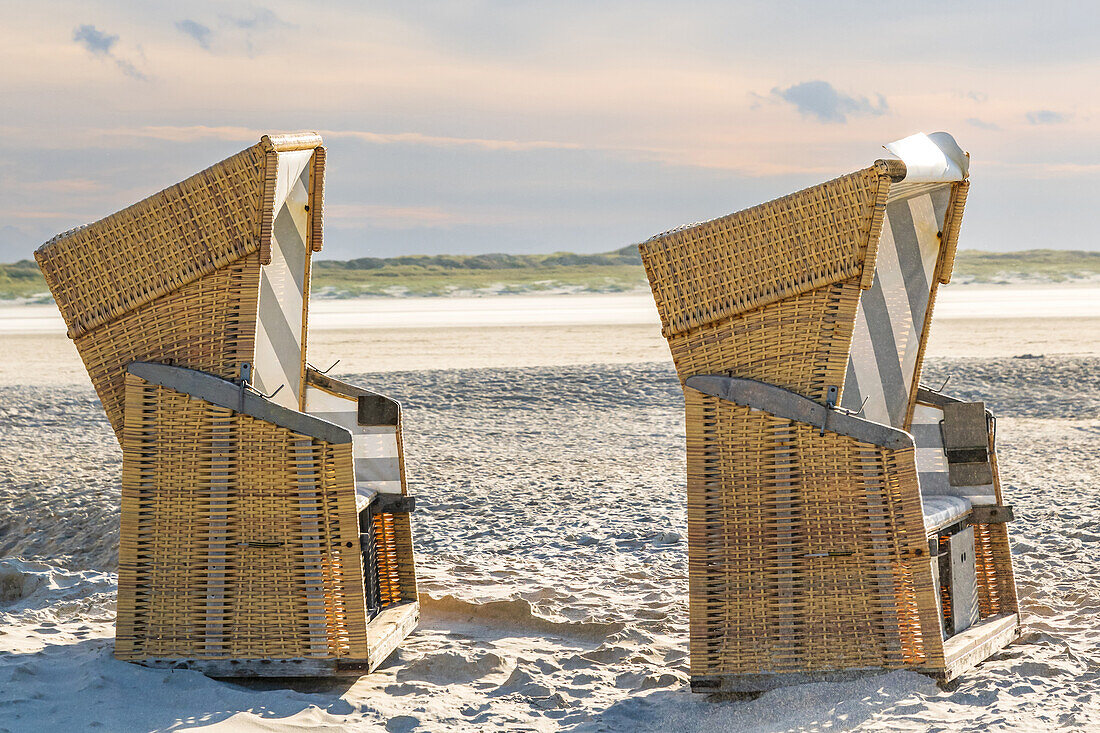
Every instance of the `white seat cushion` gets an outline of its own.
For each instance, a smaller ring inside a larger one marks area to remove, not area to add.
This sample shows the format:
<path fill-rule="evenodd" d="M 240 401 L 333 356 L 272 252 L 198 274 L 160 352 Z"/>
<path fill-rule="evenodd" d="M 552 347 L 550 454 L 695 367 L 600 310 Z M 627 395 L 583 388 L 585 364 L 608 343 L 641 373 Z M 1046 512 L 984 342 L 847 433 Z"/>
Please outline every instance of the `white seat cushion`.
<path fill-rule="evenodd" d="M 926 531 L 931 531 L 957 522 L 967 515 L 972 510 L 972 504 L 970 500 L 962 497 L 946 495 L 931 495 L 922 497 L 922 506 Z"/>

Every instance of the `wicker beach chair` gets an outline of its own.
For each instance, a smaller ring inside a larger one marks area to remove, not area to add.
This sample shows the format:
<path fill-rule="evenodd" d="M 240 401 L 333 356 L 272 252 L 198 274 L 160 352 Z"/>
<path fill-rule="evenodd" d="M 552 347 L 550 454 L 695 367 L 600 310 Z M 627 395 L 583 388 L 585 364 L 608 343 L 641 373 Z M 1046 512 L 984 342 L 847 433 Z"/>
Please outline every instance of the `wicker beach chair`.
<path fill-rule="evenodd" d="M 311 254 L 321 249 L 325 150 L 317 134 L 272 136 L 184 181 L 100 221 L 66 233 L 43 245 L 35 254 L 123 450 L 116 657 L 148 665 L 195 668 L 215 676 L 308 676 L 374 670 L 416 625 L 419 615 L 401 442 L 401 412 L 395 401 L 326 376 L 306 364 L 306 344 Z"/>
<path fill-rule="evenodd" d="M 1019 633 L 1018 607 L 1005 523 L 1013 514 L 1002 502 L 995 453 L 995 422 L 982 403 L 964 403 L 919 384 L 937 287 L 950 279 L 967 191 L 969 158 L 946 133 L 914 136 L 887 146 L 899 159 L 881 160 L 863 170 L 738 213 L 657 236 L 639 247 L 684 392 L 686 405 L 691 674 L 694 691 L 757 691 L 801 682 L 843 679 L 875 671 L 909 667 L 947 681 L 1010 643 Z"/>

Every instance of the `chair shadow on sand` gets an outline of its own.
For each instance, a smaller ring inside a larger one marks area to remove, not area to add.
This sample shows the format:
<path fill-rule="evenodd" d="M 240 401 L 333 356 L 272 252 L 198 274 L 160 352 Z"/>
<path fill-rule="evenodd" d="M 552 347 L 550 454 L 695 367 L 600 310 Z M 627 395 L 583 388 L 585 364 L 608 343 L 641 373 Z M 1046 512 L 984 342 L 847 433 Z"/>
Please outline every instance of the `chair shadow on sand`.
<path fill-rule="evenodd" d="M 882 711 L 897 706 L 916 693 L 935 694 L 937 685 L 929 678 L 910 671 L 897 671 L 847 682 L 821 683 L 783 688 L 766 692 L 693 694 L 688 683 L 675 689 L 656 691 L 643 696 L 633 696 L 617 701 L 592 719 L 568 729 L 580 733 L 601 730 L 751 730 L 757 733 L 792 730 L 813 731 L 836 730 L 838 721 L 843 721 L 842 729 L 848 729 L 873 718 Z"/>
<path fill-rule="evenodd" d="M 3 719 L 17 730 L 21 724 L 32 730 L 35 720 L 47 721 L 56 729 L 87 730 L 137 730 L 164 731 L 193 726 L 221 723 L 243 712 L 262 719 L 289 721 L 302 715 L 319 718 L 313 723 L 323 723 L 328 715 L 340 717 L 353 713 L 355 708 L 343 698 L 359 678 L 290 679 L 214 680 L 194 670 L 151 669 L 113 658 L 111 638 L 96 638 L 61 644 L 49 644 L 37 653 L 9 654 L 0 659 L 0 677 L 19 682 L 20 697 L 8 699 Z"/>

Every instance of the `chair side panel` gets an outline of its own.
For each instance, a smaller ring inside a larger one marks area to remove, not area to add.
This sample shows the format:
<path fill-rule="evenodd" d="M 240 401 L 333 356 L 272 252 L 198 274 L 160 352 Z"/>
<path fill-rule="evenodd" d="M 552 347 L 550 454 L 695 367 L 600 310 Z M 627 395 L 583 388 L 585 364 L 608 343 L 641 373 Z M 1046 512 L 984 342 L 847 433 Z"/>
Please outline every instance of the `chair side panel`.
<path fill-rule="evenodd" d="M 211 659 L 367 658 L 366 622 L 350 444 L 334 445 L 127 375 L 123 451 L 123 497 L 116 657 L 133 660 L 172 658 Z"/>
<path fill-rule="evenodd" d="M 256 308 L 260 265 L 258 255 L 254 253 L 193 282 L 113 321 L 78 337 L 74 341 L 115 433 L 121 440 L 126 366 L 133 361 L 148 361 L 171 364 L 207 372 L 226 379 L 236 379 L 241 362 L 252 362 L 255 348 Z"/>
<path fill-rule="evenodd" d="M 938 405 L 921 401 L 916 403 L 913 413 L 911 429 L 916 443 L 920 488 L 923 496 L 942 494 L 959 496 L 970 500 L 974 506 L 1003 504 L 997 469 L 995 431 L 989 431 L 988 448 L 993 480 L 991 484 L 980 486 L 951 486 L 940 423 L 943 418 L 942 403 Z M 1008 539 L 1007 523 L 975 524 L 975 550 L 980 616 L 984 619 L 1001 614 L 1019 611 Z"/>
<path fill-rule="evenodd" d="M 822 437 L 816 427 L 785 420 L 687 389 L 689 580 L 692 675 L 755 674 L 914 666 L 943 654 L 912 450 L 890 451 L 828 432 Z"/>

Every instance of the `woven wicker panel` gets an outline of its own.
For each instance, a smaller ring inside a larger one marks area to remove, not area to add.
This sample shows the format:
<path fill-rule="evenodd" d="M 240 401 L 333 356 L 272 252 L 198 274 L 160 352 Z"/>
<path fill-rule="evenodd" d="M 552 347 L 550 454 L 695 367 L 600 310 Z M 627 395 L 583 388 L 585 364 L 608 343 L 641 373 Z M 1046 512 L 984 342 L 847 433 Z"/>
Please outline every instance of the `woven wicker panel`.
<path fill-rule="evenodd" d="M 398 603 L 402 600 L 401 576 L 399 562 L 394 514 L 378 514 L 373 518 L 376 534 L 379 583 L 383 607 Z"/>
<path fill-rule="evenodd" d="M 350 444 L 332 445 L 127 375 L 116 655 L 129 660 L 156 658 L 222 659 L 326 657 L 367 658 L 366 621 Z"/>
<path fill-rule="evenodd" d="M 945 284 L 950 282 L 953 270 L 964 211 L 970 184 L 969 179 L 954 184 L 952 191 L 952 202 L 948 212 L 944 228 L 944 251 L 943 260 L 940 267 L 940 282 Z"/>
<path fill-rule="evenodd" d="M 1000 569 L 1006 564 L 1010 565 L 1011 560 L 1008 550 L 1007 532 L 1004 524 L 990 525 L 980 524 L 974 526 L 975 534 L 975 555 L 980 617 L 984 618 L 1006 612 L 1016 610 L 1014 594 L 1010 589 L 1009 582 L 1012 578 Z"/>
<path fill-rule="evenodd" d="M 312 189 L 310 196 L 310 212 L 311 231 L 309 237 L 311 249 L 315 252 L 321 252 L 323 244 L 324 182 L 327 150 L 323 147 L 316 147 L 313 158 Z"/>
<path fill-rule="evenodd" d="M 943 654 L 912 450 L 891 451 L 778 418 L 687 389 L 689 578 L 692 675 L 799 672 L 866 667 L 894 668 L 922 664 Z"/>
<path fill-rule="evenodd" d="M 254 253 L 220 269 L 74 340 L 117 437 L 122 435 L 126 365 L 133 361 L 150 361 L 197 369 L 228 379 L 237 378 L 240 363 L 254 360 L 259 271 L 258 255 Z"/>
<path fill-rule="evenodd" d="M 868 272 L 872 270 L 890 179 L 879 167 L 872 167 L 713 221 L 676 230 L 642 243 L 639 247 L 661 319 L 664 333 L 668 337 L 837 282 L 862 275 L 866 259 Z"/>
<path fill-rule="evenodd" d="M 399 573 L 401 600 L 406 601 L 418 600 L 417 581 L 413 549 L 411 523 L 411 518 L 409 514 L 395 515 L 394 532 L 394 543 L 397 553 L 396 564 Z"/>
<path fill-rule="evenodd" d="M 159 193 L 95 223 L 59 237 L 44 245 L 34 254 L 69 328 L 69 335 L 74 338 L 248 254 L 257 250 L 260 243 L 261 208 L 266 160 L 264 146 L 259 143 Z"/>
<path fill-rule="evenodd" d="M 1009 612 L 1018 612 L 1019 606 L 1006 524 L 975 525 L 975 542 L 976 570 L 979 598 L 979 609 L 981 617 Z M 996 503 L 1003 504 L 994 434 L 990 434 L 989 451 Z"/>
<path fill-rule="evenodd" d="M 670 349 L 681 381 L 698 374 L 716 374 L 760 380 L 786 388 L 813 399 L 822 401 L 829 386 L 840 387 L 843 383 L 860 291 L 858 278 L 852 278 L 683 332 L 668 336 Z"/>

